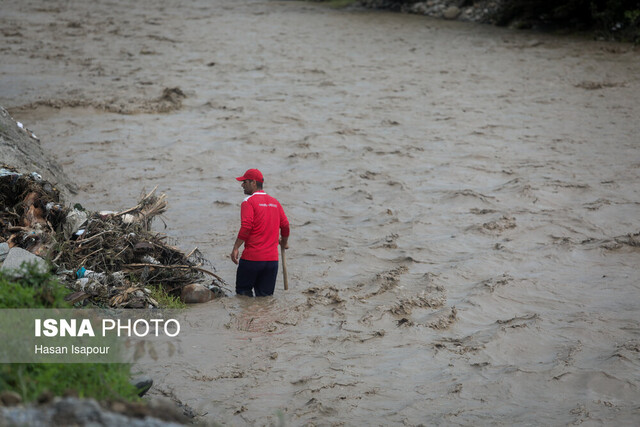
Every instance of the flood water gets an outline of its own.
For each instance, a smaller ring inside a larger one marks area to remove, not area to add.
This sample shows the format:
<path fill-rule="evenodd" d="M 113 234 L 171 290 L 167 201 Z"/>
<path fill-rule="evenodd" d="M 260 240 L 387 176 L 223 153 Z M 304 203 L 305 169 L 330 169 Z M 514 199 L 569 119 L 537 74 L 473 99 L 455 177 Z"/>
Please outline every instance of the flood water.
<path fill-rule="evenodd" d="M 242 190 L 235 178 L 252 166 L 263 170 L 266 191 L 282 202 L 293 228 L 287 258 L 290 290 L 284 292 L 280 276 L 275 297 L 255 300 L 233 296 L 192 307 L 180 357 L 138 366 L 156 380 L 151 394 L 169 396 L 192 407 L 204 421 L 236 426 L 277 424 L 282 417 L 288 425 L 638 425 L 640 417 L 640 54 L 632 46 L 539 34 L 383 12 L 331 9 L 311 3 L 240 0 L 1 1 L 0 103 L 42 139 L 42 144 L 80 188 L 70 201 L 95 210 L 133 207 L 144 188 L 168 194 L 167 230 L 159 220 L 154 225 L 187 251 L 197 246 L 232 287 L 236 269 L 229 257 L 238 229 Z M 186 96 L 159 100 L 164 88 L 178 88 Z"/>

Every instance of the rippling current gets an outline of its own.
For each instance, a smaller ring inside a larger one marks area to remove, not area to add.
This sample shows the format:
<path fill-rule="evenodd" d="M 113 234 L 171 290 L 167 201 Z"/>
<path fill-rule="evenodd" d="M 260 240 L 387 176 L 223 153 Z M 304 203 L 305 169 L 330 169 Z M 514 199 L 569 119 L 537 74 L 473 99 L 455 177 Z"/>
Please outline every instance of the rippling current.
<path fill-rule="evenodd" d="M 179 357 L 138 366 L 156 380 L 151 394 L 167 395 L 192 407 L 204 421 L 236 426 L 277 424 L 280 416 L 290 425 L 552 425 L 581 424 L 635 425 L 640 421 L 640 272 L 640 125 L 640 56 L 634 47 L 372 11 L 330 9 L 310 3 L 240 0 L 51 2 L 29 0 L 2 4 L 2 62 L 0 66 L 0 103 L 34 131 L 80 189 L 69 201 L 96 210 L 132 207 L 143 189 L 156 187 L 170 198 L 165 231 L 160 221 L 154 225 L 187 251 L 196 245 L 233 287 L 235 266 L 228 257 L 239 226 L 239 206 L 244 194 L 234 178 L 252 166 L 264 171 L 266 191 L 281 201 L 293 226 L 288 261 L 290 290 L 284 293 L 280 277 L 274 298 L 252 300 L 233 296 L 191 307 Z M 179 88 L 186 98 L 161 99 L 163 88 Z"/>

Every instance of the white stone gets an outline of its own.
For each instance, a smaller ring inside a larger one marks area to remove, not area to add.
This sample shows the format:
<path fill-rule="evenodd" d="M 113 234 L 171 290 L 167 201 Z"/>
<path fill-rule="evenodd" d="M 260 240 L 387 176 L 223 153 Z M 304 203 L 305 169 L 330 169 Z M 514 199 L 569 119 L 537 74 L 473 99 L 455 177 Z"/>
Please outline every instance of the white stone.
<path fill-rule="evenodd" d="M 13 247 L 9 251 L 0 269 L 5 272 L 16 277 L 20 276 L 19 272 L 21 271 L 22 265 L 24 263 L 36 263 L 38 270 L 44 273 L 48 271 L 48 266 L 45 260 L 35 255 L 24 249 L 17 247 Z"/>

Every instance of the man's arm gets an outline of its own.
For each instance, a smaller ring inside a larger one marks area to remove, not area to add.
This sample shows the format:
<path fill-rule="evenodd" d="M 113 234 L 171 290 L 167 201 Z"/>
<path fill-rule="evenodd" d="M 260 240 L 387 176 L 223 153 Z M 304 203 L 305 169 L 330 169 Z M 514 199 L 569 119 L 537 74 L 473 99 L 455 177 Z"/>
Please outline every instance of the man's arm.
<path fill-rule="evenodd" d="M 234 245 L 233 249 L 231 253 L 231 258 L 234 263 L 238 265 L 239 255 L 239 249 L 242 245 L 248 239 L 253 227 L 253 209 L 251 205 L 245 200 L 241 205 L 241 227 Z"/>
<path fill-rule="evenodd" d="M 237 238 L 234 245 L 233 249 L 231 253 L 231 257 L 232 261 L 236 264 L 238 264 L 239 254 L 239 249 L 242 245 L 245 242 L 239 238 Z"/>
<path fill-rule="evenodd" d="M 241 227 L 237 236 L 241 241 L 247 241 L 253 229 L 254 215 L 253 206 L 249 202 L 245 201 L 241 205 Z"/>
<path fill-rule="evenodd" d="M 280 244 L 284 250 L 289 248 L 288 244 L 288 240 L 290 232 L 290 227 L 288 219 L 285 214 L 282 207 L 278 202 L 280 217 L 280 234 L 281 232 Z"/>

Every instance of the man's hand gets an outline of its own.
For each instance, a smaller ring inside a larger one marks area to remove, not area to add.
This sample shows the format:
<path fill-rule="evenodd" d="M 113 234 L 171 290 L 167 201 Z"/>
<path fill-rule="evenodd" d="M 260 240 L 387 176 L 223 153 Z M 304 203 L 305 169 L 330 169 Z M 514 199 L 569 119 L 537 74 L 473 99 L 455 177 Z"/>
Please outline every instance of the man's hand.
<path fill-rule="evenodd" d="M 236 264 L 240 263 L 239 262 L 239 248 L 243 245 L 244 241 L 238 238 L 237 238 L 232 251 L 230 255 L 231 256 L 231 260 Z"/>
<path fill-rule="evenodd" d="M 288 243 L 288 237 L 281 237 L 280 240 L 280 244 L 282 248 L 286 250 L 287 249 L 289 248 Z"/>
<path fill-rule="evenodd" d="M 239 249 L 234 247 L 230 255 L 231 257 L 231 259 L 237 266 L 238 262 Z"/>

